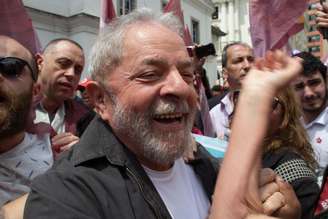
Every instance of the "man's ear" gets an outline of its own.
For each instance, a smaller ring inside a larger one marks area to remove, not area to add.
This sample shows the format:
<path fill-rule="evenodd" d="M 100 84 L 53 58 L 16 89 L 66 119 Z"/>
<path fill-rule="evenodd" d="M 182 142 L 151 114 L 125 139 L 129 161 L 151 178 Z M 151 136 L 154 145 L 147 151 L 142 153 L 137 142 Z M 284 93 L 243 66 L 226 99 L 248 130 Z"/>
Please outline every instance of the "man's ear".
<path fill-rule="evenodd" d="M 42 97 L 41 90 L 41 85 L 37 83 L 34 83 L 32 89 L 32 102 L 33 106 L 36 106 L 40 101 Z"/>
<path fill-rule="evenodd" d="M 109 112 L 111 112 L 110 107 L 108 101 L 106 97 L 107 96 L 103 87 L 98 82 L 94 81 L 90 81 L 86 87 L 86 92 L 88 92 L 89 97 L 94 104 L 94 110 L 100 115 L 102 119 L 107 120 L 109 119 Z"/>
<path fill-rule="evenodd" d="M 229 87 L 228 74 L 227 70 L 224 66 L 222 70 L 223 81 L 224 87 Z"/>
<path fill-rule="evenodd" d="M 226 81 L 227 81 L 228 76 L 227 71 L 228 70 L 224 67 L 222 68 L 222 72 L 223 80 Z"/>
<path fill-rule="evenodd" d="M 42 68 L 44 59 L 42 54 L 40 53 L 36 53 L 35 56 L 36 61 L 37 65 L 37 69 L 39 73 L 40 72 Z"/>

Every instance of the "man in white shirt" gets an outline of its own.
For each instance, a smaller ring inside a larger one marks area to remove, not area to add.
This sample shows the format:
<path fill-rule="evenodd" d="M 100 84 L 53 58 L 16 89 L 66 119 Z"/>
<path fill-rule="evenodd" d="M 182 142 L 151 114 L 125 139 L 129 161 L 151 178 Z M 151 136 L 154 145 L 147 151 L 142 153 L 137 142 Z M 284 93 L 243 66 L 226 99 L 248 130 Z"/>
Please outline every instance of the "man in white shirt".
<path fill-rule="evenodd" d="M 32 179 L 48 170 L 53 165 L 53 158 L 49 135 L 34 135 L 26 132 L 27 125 L 30 120 L 31 104 L 36 90 L 35 82 L 37 78 L 35 61 L 32 55 L 29 51 L 16 41 L 6 36 L 0 36 L 0 74 L 0 206 L 29 192 Z"/>
<path fill-rule="evenodd" d="M 320 169 L 322 169 L 326 167 L 328 163 L 328 119 L 327 96 L 327 90 L 326 75 L 327 67 L 317 58 L 308 52 L 303 52 L 295 55 L 302 58 L 304 71 L 293 83 L 294 89 L 296 93 L 303 112 L 303 119 L 305 127 L 307 131 L 317 159 Z"/>
<path fill-rule="evenodd" d="M 211 121 L 217 136 L 218 137 L 223 139 L 228 140 L 230 132 L 229 125 L 229 117 L 233 110 L 232 91 L 240 89 L 242 81 L 247 74 L 251 67 L 254 61 L 254 57 L 252 48 L 248 45 L 244 43 L 240 42 L 235 42 L 225 46 L 222 53 L 222 62 L 223 74 L 229 85 L 230 92 L 225 95 L 218 105 L 217 105 L 210 110 Z"/>
<path fill-rule="evenodd" d="M 79 141 L 76 130 L 76 124 L 88 111 L 87 107 L 81 103 L 73 99 L 84 67 L 84 55 L 82 47 L 76 42 L 72 40 L 64 38 L 60 38 L 51 41 L 46 45 L 42 53 L 36 56 L 39 72 L 38 83 L 41 89 L 41 99 L 36 109 L 36 116 L 35 123 L 43 122 L 49 124 L 53 129 L 57 135 L 52 138 L 52 143 L 56 152 L 60 152 L 66 150 Z"/>

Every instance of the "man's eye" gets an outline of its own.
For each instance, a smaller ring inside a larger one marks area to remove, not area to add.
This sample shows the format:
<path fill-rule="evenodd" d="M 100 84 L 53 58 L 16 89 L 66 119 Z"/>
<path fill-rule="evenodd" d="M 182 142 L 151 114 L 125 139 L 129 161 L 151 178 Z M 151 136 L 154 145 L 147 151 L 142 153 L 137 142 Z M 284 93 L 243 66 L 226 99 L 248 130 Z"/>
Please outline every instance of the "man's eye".
<path fill-rule="evenodd" d="M 251 56 L 251 57 L 246 58 L 248 59 L 248 62 L 253 63 L 255 60 L 255 58 Z"/>
<path fill-rule="evenodd" d="M 304 84 L 295 84 L 294 86 L 295 90 L 299 91 L 300 90 L 304 89 Z"/>
<path fill-rule="evenodd" d="M 149 72 L 145 72 L 145 73 L 141 74 L 136 78 L 143 81 L 154 81 L 160 78 L 160 75 L 154 71 L 150 71 Z"/>
<path fill-rule="evenodd" d="M 64 69 L 69 68 L 72 63 L 69 61 L 59 61 L 57 62 L 62 69 Z"/>
<path fill-rule="evenodd" d="M 321 82 L 321 80 L 311 80 L 313 81 L 309 81 L 308 84 L 310 86 L 315 86 L 320 84 Z"/>
<path fill-rule="evenodd" d="M 232 63 L 235 64 L 243 62 L 243 59 L 241 58 L 239 58 L 234 60 L 233 59 Z"/>
<path fill-rule="evenodd" d="M 196 76 L 192 73 L 188 72 L 184 73 L 181 73 L 181 75 L 186 82 L 188 83 L 192 83 L 195 77 Z"/>
<path fill-rule="evenodd" d="M 83 67 L 79 66 L 76 66 L 75 69 L 75 74 L 77 75 L 81 75 L 83 70 Z"/>

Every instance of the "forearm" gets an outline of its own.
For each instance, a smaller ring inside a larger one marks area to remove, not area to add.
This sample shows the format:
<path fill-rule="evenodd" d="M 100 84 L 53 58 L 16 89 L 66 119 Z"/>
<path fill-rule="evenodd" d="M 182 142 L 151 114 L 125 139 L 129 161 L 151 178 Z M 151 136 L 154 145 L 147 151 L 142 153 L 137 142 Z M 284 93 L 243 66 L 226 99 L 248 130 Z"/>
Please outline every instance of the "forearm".
<path fill-rule="evenodd" d="M 244 89 L 241 94 L 235 114 L 232 126 L 232 131 L 228 149 L 225 156 L 220 172 L 219 178 L 216 187 L 215 196 L 212 212 L 213 218 L 234 218 L 238 219 L 246 217 L 247 211 L 246 206 L 250 204 L 255 208 L 260 208 L 261 203 L 257 203 L 258 197 L 258 175 L 260 167 L 261 149 L 262 141 L 266 134 L 267 120 L 270 109 L 271 101 L 274 95 L 273 93 L 264 93 L 261 89 L 252 88 L 250 89 Z M 236 209 L 242 209 L 238 211 L 231 211 L 232 206 Z M 245 204 L 250 198 L 252 203 Z"/>

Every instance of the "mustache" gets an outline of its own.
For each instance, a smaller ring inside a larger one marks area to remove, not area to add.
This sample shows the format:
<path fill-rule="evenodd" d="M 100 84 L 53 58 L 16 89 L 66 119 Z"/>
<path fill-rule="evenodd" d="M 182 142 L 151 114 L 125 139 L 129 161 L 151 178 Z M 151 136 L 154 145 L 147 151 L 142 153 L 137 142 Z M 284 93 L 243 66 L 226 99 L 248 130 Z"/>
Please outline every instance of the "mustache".
<path fill-rule="evenodd" d="M 180 113 L 187 113 L 190 111 L 189 106 L 185 100 L 179 101 L 180 102 L 172 101 L 168 101 L 159 99 L 155 104 L 154 104 L 151 110 L 151 114 L 154 115 L 161 114 Z"/>

